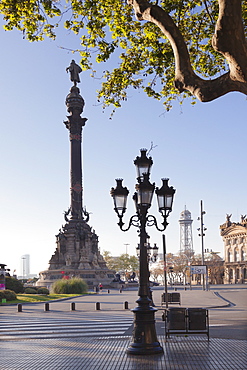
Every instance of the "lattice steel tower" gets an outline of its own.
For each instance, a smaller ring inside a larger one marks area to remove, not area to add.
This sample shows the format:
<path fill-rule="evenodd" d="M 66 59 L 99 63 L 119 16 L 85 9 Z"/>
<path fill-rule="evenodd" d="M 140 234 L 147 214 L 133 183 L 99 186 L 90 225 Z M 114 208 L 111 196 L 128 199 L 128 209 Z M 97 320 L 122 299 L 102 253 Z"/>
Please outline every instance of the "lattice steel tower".
<path fill-rule="evenodd" d="M 192 224 L 193 220 L 191 218 L 191 212 L 187 210 L 185 205 L 185 210 L 181 212 L 179 221 L 180 227 L 180 252 L 181 254 L 185 254 L 188 258 L 191 258 L 194 254 L 193 245 L 192 228 Z"/>

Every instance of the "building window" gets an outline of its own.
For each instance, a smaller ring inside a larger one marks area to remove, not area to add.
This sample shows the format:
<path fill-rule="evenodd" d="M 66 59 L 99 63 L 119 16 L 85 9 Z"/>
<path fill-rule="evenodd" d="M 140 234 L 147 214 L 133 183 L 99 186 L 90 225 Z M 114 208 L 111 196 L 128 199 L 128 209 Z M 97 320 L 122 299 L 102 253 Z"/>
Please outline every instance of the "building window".
<path fill-rule="evenodd" d="M 243 248 L 241 251 L 241 261 L 246 261 L 247 259 L 247 255 L 245 251 L 244 250 Z"/>
<path fill-rule="evenodd" d="M 239 274 L 239 269 L 237 269 L 236 272 L 236 279 L 239 279 L 240 273 Z"/>
<path fill-rule="evenodd" d="M 229 248 L 228 253 L 228 262 L 234 262 L 233 254 L 231 252 Z"/>
<path fill-rule="evenodd" d="M 230 250 L 228 250 L 227 253 L 227 262 L 230 262 Z"/>
<path fill-rule="evenodd" d="M 237 249 L 237 247 L 234 251 L 234 262 L 238 262 L 239 260 L 239 253 Z"/>
<path fill-rule="evenodd" d="M 244 261 L 244 252 L 242 248 L 240 253 L 241 257 L 241 261 Z"/>

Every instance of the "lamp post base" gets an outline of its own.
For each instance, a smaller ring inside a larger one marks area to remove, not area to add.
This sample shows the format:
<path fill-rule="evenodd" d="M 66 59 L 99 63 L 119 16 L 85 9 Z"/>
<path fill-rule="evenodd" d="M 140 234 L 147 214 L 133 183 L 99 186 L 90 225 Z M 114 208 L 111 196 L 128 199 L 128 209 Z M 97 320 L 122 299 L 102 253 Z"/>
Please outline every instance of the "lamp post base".
<path fill-rule="evenodd" d="M 135 312 L 134 313 L 134 326 L 132 342 L 129 346 L 126 352 L 129 354 L 138 355 L 146 355 L 161 354 L 164 352 L 157 338 L 155 324 L 155 320 L 154 315 L 157 310 L 149 305 L 150 299 L 140 298 L 136 302 L 140 305 L 131 311 Z"/>

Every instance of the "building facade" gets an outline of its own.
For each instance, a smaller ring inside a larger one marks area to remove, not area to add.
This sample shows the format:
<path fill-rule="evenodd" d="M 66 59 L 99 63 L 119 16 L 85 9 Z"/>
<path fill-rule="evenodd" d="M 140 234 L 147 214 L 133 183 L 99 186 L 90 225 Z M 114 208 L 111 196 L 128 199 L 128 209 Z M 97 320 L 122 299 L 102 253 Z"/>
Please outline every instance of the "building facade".
<path fill-rule="evenodd" d="M 226 222 L 220 226 L 220 231 L 224 244 L 225 267 L 224 276 L 224 284 L 238 284 L 247 283 L 247 222 L 247 215 L 241 215 L 241 219 L 240 222 L 230 222 L 231 215 L 226 214 Z"/>

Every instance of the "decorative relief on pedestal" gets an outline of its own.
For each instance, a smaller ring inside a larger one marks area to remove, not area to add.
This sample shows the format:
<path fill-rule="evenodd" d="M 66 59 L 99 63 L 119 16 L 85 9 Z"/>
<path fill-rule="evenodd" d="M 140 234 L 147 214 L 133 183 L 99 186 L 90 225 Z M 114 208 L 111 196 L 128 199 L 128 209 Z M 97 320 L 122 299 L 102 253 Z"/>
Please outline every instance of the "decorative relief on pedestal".
<path fill-rule="evenodd" d="M 71 189 L 75 191 L 77 193 L 81 193 L 82 191 L 82 187 L 80 183 L 76 183 Z"/>
<path fill-rule="evenodd" d="M 66 266 L 71 266 L 72 259 L 70 255 L 67 255 L 65 258 Z"/>
<path fill-rule="evenodd" d="M 71 132 L 70 137 L 71 142 L 73 140 L 80 141 L 80 143 L 82 139 L 81 134 L 72 134 Z"/>

